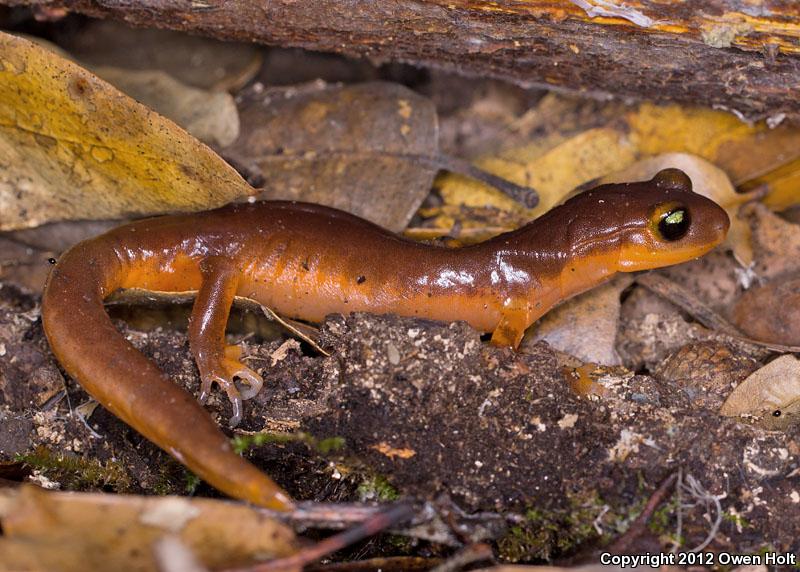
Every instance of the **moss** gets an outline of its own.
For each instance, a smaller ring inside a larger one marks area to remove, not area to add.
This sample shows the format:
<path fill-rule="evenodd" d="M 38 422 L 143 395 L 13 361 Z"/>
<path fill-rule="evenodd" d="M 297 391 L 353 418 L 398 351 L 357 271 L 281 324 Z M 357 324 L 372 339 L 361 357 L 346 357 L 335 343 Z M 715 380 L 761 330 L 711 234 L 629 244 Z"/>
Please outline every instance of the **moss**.
<path fill-rule="evenodd" d="M 242 454 L 256 447 L 271 444 L 302 443 L 306 445 L 311 449 L 322 455 L 326 455 L 341 449 L 345 446 L 345 440 L 341 437 L 331 437 L 319 439 L 308 433 L 302 432 L 290 433 L 261 432 L 256 434 L 246 435 L 238 435 L 232 439 L 233 448 L 235 452 Z"/>
<path fill-rule="evenodd" d="M 392 486 L 384 476 L 380 475 L 366 476 L 357 489 L 358 497 L 362 502 L 371 501 L 391 502 L 400 499 L 398 491 Z"/>
<path fill-rule="evenodd" d="M 604 512 L 604 528 L 609 528 L 608 521 L 615 523 L 619 518 L 607 509 L 607 505 L 595 494 L 569 496 L 570 508 L 566 510 L 546 511 L 533 507 L 526 509 L 524 522 L 510 528 L 506 535 L 498 541 L 499 554 L 502 559 L 513 562 L 551 560 L 555 557 L 572 552 L 581 545 L 590 540 L 599 538 L 603 539 L 605 535 L 599 535 L 595 526 L 596 517 Z M 613 524 L 609 527 L 616 530 L 617 526 Z"/>
<path fill-rule="evenodd" d="M 133 487 L 130 476 L 121 463 L 116 461 L 102 462 L 96 459 L 86 459 L 76 456 L 53 452 L 47 447 L 39 446 L 33 452 L 16 456 L 18 462 L 23 462 L 33 469 L 39 471 L 47 478 L 61 483 L 62 487 L 67 490 L 83 490 L 97 488 L 119 492 L 127 492 Z"/>
<path fill-rule="evenodd" d="M 191 472 L 187 470 L 185 473 L 185 484 L 184 488 L 185 492 L 189 495 L 194 495 L 198 486 L 199 486 L 202 481 L 198 476 Z"/>
<path fill-rule="evenodd" d="M 731 523 L 738 528 L 748 528 L 752 526 L 750 522 L 744 517 L 738 514 L 734 514 L 727 512 L 722 515 L 723 520 Z"/>

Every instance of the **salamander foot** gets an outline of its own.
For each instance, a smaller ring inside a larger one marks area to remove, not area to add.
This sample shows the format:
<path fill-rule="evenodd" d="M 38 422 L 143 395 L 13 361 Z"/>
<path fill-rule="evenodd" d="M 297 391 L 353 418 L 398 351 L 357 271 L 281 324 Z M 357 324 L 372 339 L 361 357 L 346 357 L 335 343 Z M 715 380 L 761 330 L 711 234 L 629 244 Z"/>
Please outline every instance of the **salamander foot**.
<path fill-rule="evenodd" d="M 226 393 L 232 405 L 233 413 L 229 421 L 230 428 L 236 427 L 241 421 L 242 417 L 242 401 L 257 396 L 263 385 L 263 380 L 260 375 L 240 362 L 241 354 L 241 348 L 236 345 L 225 347 L 224 355 L 213 362 L 206 365 L 197 364 L 201 374 L 201 390 L 199 398 L 200 402 L 204 404 L 207 400 L 214 383 L 218 384 Z M 240 380 L 240 386 L 236 384 L 235 379 Z"/>

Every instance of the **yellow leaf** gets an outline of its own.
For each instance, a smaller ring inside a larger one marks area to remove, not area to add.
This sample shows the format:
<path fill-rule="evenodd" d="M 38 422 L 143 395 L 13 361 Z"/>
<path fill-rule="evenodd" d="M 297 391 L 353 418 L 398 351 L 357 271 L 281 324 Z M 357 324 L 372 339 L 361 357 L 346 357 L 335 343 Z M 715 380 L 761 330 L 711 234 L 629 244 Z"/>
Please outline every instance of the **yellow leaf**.
<path fill-rule="evenodd" d="M 643 104 L 634 112 L 628 113 L 627 120 L 631 130 L 631 137 L 642 156 L 653 155 L 674 151 L 692 153 L 710 161 L 723 170 L 740 190 L 760 189 L 766 191 L 765 204 L 778 211 L 800 203 L 800 129 L 786 124 L 771 130 L 764 122 L 753 125 L 745 124 L 732 114 L 703 108 L 686 108 L 675 105 L 661 106 Z"/>
<path fill-rule="evenodd" d="M 721 146 L 735 140 L 750 137 L 755 133 L 755 129 L 742 122 L 732 114 L 703 108 L 687 108 L 676 105 L 658 106 L 651 104 L 643 104 L 635 111 L 628 114 L 627 121 L 632 131 L 631 135 L 641 155 L 653 155 L 670 152 L 684 152 L 698 155 L 713 162 Z"/>
<path fill-rule="evenodd" d="M 611 128 L 594 128 L 564 140 L 558 136 L 547 140 L 551 145 L 540 143 L 508 150 L 497 157 L 485 158 L 477 162 L 480 167 L 496 175 L 504 177 L 518 184 L 532 186 L 540 194 L 540 204 L 528 213 L 528 218 L 533 218 L 545 212 L 560 202 L 574 188 L 610 172 L 622 168 L 635 160 L 634 150 L 623 133 Z M 502 210 L 524 210 L 520 205 L 498 191 L 476 182 L 454 175 L 446 175 L 440 179 L 439 190 L 446 204 L 462 204 L 474 207 L 493 206 Z"/>
<path fill-rule="evenodd" d="M 0 33 L 0 231 L 35 226 L 52 220 L 108 218 L 172 211 L 190 211 L 216 207 L 253 192 L 250 186 L 226 163 L 212 151 L 173 123 L 134 101 L 81 67 L 27 40 Z"/>

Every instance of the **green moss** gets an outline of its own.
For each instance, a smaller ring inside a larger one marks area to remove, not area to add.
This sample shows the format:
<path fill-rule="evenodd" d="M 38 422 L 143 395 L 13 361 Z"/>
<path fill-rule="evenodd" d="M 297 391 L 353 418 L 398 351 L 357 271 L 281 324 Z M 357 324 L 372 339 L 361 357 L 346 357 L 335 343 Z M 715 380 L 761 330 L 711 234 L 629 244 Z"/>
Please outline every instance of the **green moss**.
<path fill-rule="evenodd" d="M 342 437 L 329 437 L 321 440 L 317 442 L 316 449 L 320 454 L 325 455 L 343 449 L 345 445 L 345 439 Z"/>
<path fill-rule="evenodd" d="M 722 517 L 724 521 L 732 522 L 737 528 L 748 528 L 752 526 L 748 520 L 741 515 L 728 513 L 723 513 Z"/>
<path fill-rule="evenodd" d="M 343 448 L 345 444 L 344 438 L 340 437 L 332 437 L 319 439 L 305 432 L 286 433 L 262 432 L 250 435 L 238 435 L 232 439 L 233 448 L 235 452 L 242 454 L 254 448 L 268 444 L 302 443 L 307 445 L 311 449 L 322 455 L 329 454 Z"/>
<path fill-rule="evenodd" d="M 588 495 L 573 495 L 569 496 L 570 508 L 566 510 L 546 511 L 536 507 L 529 507 L 525 512 L 525 522 L 519 524 L 510 528 L 506 535 L 498 541 L 499 554 L 502 559 L 513 562 L 551 560 L 555 556 L 570 553 L 582 544 L 599 536 L 595 526 L 595 520 L 604 511 L 603 528 L 616 530 L 615 522 L 620 518 L 606 508 L 606 504 L 595 494 Z"/>
<path fill-rule="evenodd" d="M 194 495 L 198 486 L 199 486 L 202 481 L 201 481 L 200 477 L 187 470 L 185 472 L 185 484 L 184 489 L 186 493 L 190 495 Z"/>
<path fill-rule="evenodd" d="M 391 502 L 399 499 L 401 494 L 392 486 L 384 476 L 380 475 L 373 475 L 371 476 L 365 476 L 364 480 L 358 485 L 357 491 L 359 498 L 362 502 L 371 501 Z"/>
<path fill-rule="evenodd" d="M 130 490 L 132 485 L 130 476 L 121 463 L 114 461 L 101 462 L 95 459 L 85 459 L 79 456 L 56 453 L 43 446 L 39 446 L 33 452 L 16 456 L 17 461 L 23 462 L 33 469 L 39 471 L 47 478 L 61 483 L 62 487 L 67 490 L 83 490 L 97 488 L 109 489 L 115 492 L 126 492 Z"/>

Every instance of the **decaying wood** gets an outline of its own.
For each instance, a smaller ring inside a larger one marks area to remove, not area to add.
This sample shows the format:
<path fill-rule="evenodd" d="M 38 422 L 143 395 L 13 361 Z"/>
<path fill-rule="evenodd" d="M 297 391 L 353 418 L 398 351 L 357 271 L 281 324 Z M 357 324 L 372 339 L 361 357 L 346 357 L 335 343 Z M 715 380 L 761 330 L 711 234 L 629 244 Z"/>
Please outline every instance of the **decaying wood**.
<path fill-rule="evenodd" d="M 0 4 L 33 5 L 50 13 L 62 8 L 104 18 L 118 18 L 139 26 L 173 28 L 225 38 L 335 52 L 381 61 L 396 60 L 448 69 L 467 74 L 499 77 L 525 85 L 585 93 L 598 97 L 614 96 L 690 102 L 729 109 L 749 119 L 800 120 L 800 10 L 794 0 L 704 0 L 666 3 L 660 0 L 505 0 L 490 3 L 462 0 L 402 0 L 384 3 L 370 0 L 317 0 L 308 3 L 291 0 L 198 0 L 191 2 L 156 0 L 144 3 L 113 0 L 0 0 Z"/>

